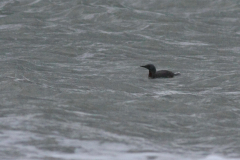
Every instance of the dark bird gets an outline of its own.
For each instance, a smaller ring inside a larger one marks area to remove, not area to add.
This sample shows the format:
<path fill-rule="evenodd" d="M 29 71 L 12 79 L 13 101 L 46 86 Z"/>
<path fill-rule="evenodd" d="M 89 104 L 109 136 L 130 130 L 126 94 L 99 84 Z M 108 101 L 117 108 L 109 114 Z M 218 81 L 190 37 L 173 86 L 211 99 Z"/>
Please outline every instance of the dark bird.
<path fill-rule="evenodd" d="M 149 70 L 149 74 L 148 77 L 151 78 L 174 78 L 172 77 L 176 76 L 181 74 L 179 72 L 175 73 L 171 72 L 172 71 L 164 70 L 156 71 L 156 69 L 154 65 L 152 64 L 148 64 L 144 66 L 139 66 L 142 67 L 143 67 Z"/>

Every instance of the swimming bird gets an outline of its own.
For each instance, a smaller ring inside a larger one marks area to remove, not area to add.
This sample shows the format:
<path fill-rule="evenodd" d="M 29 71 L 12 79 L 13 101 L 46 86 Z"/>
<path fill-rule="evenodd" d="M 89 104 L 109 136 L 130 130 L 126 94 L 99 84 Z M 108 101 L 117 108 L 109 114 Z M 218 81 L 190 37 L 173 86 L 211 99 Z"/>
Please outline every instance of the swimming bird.
<path fill-rule="evenodd" d="M 176 76 L 181 74 L 179 72 L 175 73 L 171 72 L 172 71 L 164 70 L 156 71 L 156 69 L 154 65 L 152 64 L 148 64 L 144 66 L 139 66 L 145 68 L 149 70 L 149 74 L 148 77 L 150 78 L 154 78 L 152 79 L 157 78 L 174 78 L 172 77 Z"/>

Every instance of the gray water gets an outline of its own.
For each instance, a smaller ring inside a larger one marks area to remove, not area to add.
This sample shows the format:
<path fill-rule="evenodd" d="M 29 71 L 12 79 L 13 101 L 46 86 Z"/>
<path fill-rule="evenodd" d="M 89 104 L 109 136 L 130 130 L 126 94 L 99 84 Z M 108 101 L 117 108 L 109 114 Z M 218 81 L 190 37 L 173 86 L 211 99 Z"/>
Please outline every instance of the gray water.
<path fill-rule="evenodd" d="M 215 160 L 240 159 L 240 17 L 240 1 L 234 0 L 203 0 L 199 1 L 187 0 L 147 0 L 41 0 L 1 0 L 0 7 L 0 160 L 197 160 Z M 175 72 L 181 72 L 181 76 L 170 79 L 148 79 L 148 71 L 139 66 L 152 63 L 159 69 L 166 69 Z"/>

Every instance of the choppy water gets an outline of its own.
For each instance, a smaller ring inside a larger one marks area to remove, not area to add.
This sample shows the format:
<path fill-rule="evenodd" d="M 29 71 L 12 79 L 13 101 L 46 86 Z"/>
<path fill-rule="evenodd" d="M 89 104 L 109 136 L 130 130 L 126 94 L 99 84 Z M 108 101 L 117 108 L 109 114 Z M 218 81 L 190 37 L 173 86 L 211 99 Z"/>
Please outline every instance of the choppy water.
<path fill-rule="evenodd" d="M 206 0 L 199 1 L 185 0 L 180 1 L 172 0 L 151 0 L 147 1 L 139 0 L 23 0 L 1 0 L 0 5 L 0 160 L 46 160 L 50 159 L 73 160 L 114 160 L 215 160 L 240 159 L 240 46 L 240 1 Z M 147 79 L 148 71 L 138 66 L 152 63 L 156 65 L 157 69 L 166 69 L 176 72 L 181 72 L 181 76 L 171 79 Z"/>

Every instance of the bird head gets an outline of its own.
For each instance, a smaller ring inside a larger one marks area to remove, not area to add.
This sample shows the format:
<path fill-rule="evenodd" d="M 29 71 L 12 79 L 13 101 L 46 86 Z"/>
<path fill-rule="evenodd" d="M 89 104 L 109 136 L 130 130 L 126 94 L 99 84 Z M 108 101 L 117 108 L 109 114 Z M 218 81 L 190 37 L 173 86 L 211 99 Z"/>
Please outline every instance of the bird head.
<path fill-rule="evenodd" d="M 139 66 L 145 68 L 149 70 L 149 72 L 154 73 L 152 74 L 156 73 L 156 69 L 154 65 L 152 64 L 148 64 L 144 66 Z"/>

